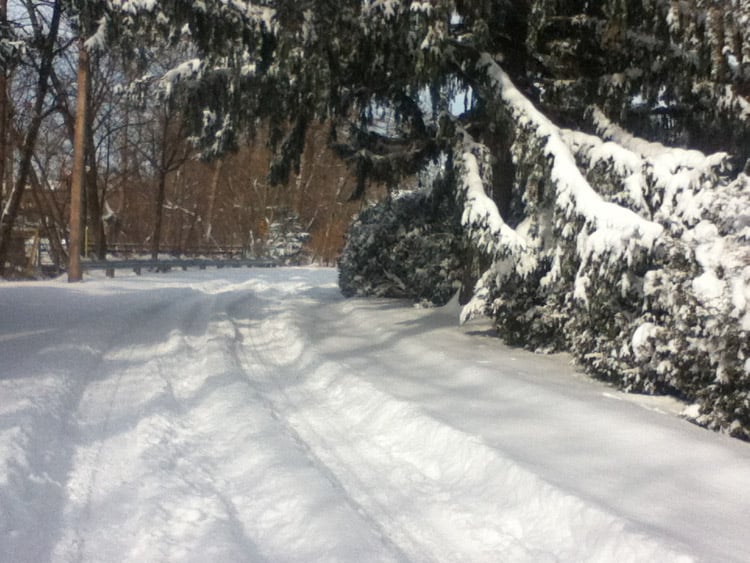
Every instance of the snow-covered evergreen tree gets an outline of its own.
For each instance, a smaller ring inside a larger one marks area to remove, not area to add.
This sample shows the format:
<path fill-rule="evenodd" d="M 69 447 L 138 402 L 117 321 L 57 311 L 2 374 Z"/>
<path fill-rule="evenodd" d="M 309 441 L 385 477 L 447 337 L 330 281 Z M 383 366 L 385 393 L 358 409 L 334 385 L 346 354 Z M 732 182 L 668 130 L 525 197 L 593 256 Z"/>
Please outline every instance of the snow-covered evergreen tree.
<path fill-rule="evenodd" d="M 612 123 L 596 108 L 589 113 L 597 135 L 562 129 L 553 124 L 522 95 L 498 65 L 488 57 L 484 61 L 488 83 L 503 106 L 500 117 L 513 132 L 512 150 L 518 199 L 514 216 L 521 221 L 512 229 L 484 193 L 492 180 L 488 149 L 467 137 L 460 144 L 464 156 L 457 173 L 463 180 L 465 223 L 478 244 L 493 259 L 464 315 L 480 312 L 493 315 L 506 338 L 532 348 L 570 348 L 581 363 L 596 375 L 634 391 L 668 391 L 696 403 L 688 412 L 699 422 L 746 439 L 750 407 L 750 338 L 748 227 L 750 223 L 750 195 L 747 175 L 734 173 L 727 152 L 707 156 L 697 151 L 670 148 L 634 137 Z"/>
<path fill-rule="evenodd" d="M 699 422 L 747 438 L 750 434 L 750 275 L 748 253 L 748 158 L 750 154 L 750 0 L 569 0 L 205 0 L 201 1 L 105 0 L 94 41 L 116 40 L 126 45 L 158 35 L 169 41 L 192 40 L 199 55 L 163 76 L 165 88 L 181 95 L 196 139 L 208 155 L 225 150 L 262 118 L 271 122 L 271 144 L 277 152 L 270 176 L 280 180 L 297 166 L 307 124 L 323 117 L 331 122 L 331 142 L 359 174 L 358 197 L 372 177 L 391 187 L 443 156 L 450 164 L 454 201 L 465 231 L 482 258 L 457 262 L 485 265 L 465 316 L 478 312 L 493 314 L 504 337 L 534 348 L 570 348 L 591 372 L 632 390 L 671 391 L 697 404 L 691 412 Z M 393 117 L 387 132 L 375 122 L 382 111 Z"/>
<path fill-rule="evenodd" d="M 421 303 L 441 305 L 447 303 L 461 285 L 466 242 L 461 230 L 454 204 L 436 189 L 429 191 L 406 191 L 368 208 L 360 213 L 348 232 L 346 244 L 339 262 L 339 284 L 345 296 L 366 295 L 412 298 Z"/>

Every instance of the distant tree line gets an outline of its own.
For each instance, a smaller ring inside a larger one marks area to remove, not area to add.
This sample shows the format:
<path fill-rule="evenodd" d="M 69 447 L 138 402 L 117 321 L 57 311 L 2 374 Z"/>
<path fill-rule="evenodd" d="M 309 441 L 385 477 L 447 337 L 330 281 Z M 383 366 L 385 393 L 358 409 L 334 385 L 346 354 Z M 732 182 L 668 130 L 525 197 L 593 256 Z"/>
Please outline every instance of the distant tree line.
<path fill-rule="evenodd" d="M 161 251 L 190 252 L 231 247 L 248 253 L 261 252 L 271 223 L 294 216 L 310 234 L 308 258 L 331 263 L 341 249 L 344 230 L 362 202 L 348 201 L 356 180 L 326 145 L 327 133 L 321 124 L 307 130 L 308 148 L 301 160 L 301 172 L 276 189 L 267 179 L 271 153 L 267 146 L 268 123 L 258 123 L 259 135 L 246 131 L 238 142 L 237 153 L 209 163 L 190 139 L 184 117 L 185 109 L 165 91 L 159 79 L 190 56 L 194 48 L 185 40 L 174 48 L 161 40 L 146 50 L 91 49 L 86 65 L 89 91 L 83 136 L 85 145 L 82 203 L 82 240 L 89 244 L 82 252 L 102 259 L 109 248 L 135 248 L 156 255 Z M 11 276 L 24 256 L 8 256 L 14 245 L 17 251 L 36 231 L 46 244 L 52 262 L 66 269 L 69 259 L 70 211 L 76 117 L 81 19 L 91 6 L 56 1 L 1 0 L 0 9 L 1 48 L 0 99 L 0 270 Z"/>

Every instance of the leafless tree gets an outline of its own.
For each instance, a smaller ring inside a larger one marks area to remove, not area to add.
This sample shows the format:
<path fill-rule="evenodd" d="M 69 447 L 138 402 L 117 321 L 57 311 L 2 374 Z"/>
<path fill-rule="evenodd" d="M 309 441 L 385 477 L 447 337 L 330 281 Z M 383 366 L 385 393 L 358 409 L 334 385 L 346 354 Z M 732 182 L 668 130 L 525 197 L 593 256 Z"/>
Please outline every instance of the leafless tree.
<path fill-rule="evenodd" d="M 25 134 L 21 150 L 17 177 L 5 206 L 0 217 L 0 274 L 4 273 L 7 254 L 9 249 L 11 235 L 18 213 L 24 191 L 29 181 L 34 151 L 39 131 L 46 112 L 45 104 L 49 88 L 49 80 L 55 56 L 55 49 L 60 27 L 62 6 L 59 1 L 49 2 L 37 2 L 30 0 L 22 3 L 26 6 L 31 24 L 34 40 L 40 46 L 38 52 L 38 70 L 30 122 Z M 45 12 L 38 8 L 43 4 L 51 10 L 49 20 L 45 21 Z"/>

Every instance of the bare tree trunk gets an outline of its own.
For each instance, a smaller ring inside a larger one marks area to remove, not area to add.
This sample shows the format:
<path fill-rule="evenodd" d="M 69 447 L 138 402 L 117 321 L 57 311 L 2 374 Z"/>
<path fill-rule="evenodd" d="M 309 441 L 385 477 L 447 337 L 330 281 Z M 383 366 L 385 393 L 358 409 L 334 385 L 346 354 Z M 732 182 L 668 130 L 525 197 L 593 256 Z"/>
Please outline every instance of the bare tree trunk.
<path fill-rule="evenodd" d="M 155 218 L 152 239 L 152 258 L 157 259 L 160 248 L 163 226 L 164 206 L 166 199 L 167 176 L 172 172 L 177 171 L 187 158 L 187 153 L 181 143 L 183 133 L 181 128 L 176 132 L 171 129 L 174 115 L 167 113 L 164 117 L 161 135 L 158 145 L 159 156 L 155 166 L 158 172 L 158 181 L 155 208 Z"/>
<path fill-rule="evenodd" d="M 59 267 L 67 263 L 68 257 L 63 245 L 61 233 L 64 233 L 65 223 L 61 213 L 53 199 L 49 196 L 36 172 L 32 169 L 30 176 L 31 191 L 35 204 L 40 211 L 40 215 L 42 224 L 42 229 L 49 242 L 50 254 L 55 265 Z"/>
<path fill-rule="evenodd" d="M 89 57 L 82 38 L 79 38 L 79 51 L 77 84 L 78 84 L 74 146 L 74 154 L 71 187 L 69 252 L 68 282 L 77 282 L 82 280 L 81 258 L 82 246 L 82 201 L 85 172 L 85 159 L 87 132 L 88 91 L 89 83 Z"/>
<path fill-rule="evenodd" d="M 167 172 L 162 169 L 159 173 L 155 207 L 155 215 L 154 228 L 152 238 L 152 259 L 157 260 L 160 249 L 160 243 L 163 219 L 163 209 L 165 201 L 166 183 L 166 178 Z"/>
<path fill-rule="evenodd" d="M 0 217 L 0 276 L 4 273 L 13 227 L 15 223 L 24 191 L 28 182 L 34 150 L 44 114 L 44 103 L 49 87 L 49 78 L 51 73 L 61 14 L 60 1 L 54 3 L 50 26 L 42 51 L 32 118 L 22 147 L 17 179 Z"/>
<path fill-rule="evenodd" d="M 85 195 L 87 219 L 86 223 L 92 243 L 94 255 L 102 261 L 106 256 L 106 242 L 102 218 L 102 209 L 98 191 L 98 172 L 92 123 L 92 119 L 87 119 L 86 128 L 86 140 L 87 144 L 86 159 L 87 163 L 85 181 Z M 89 72 L 89 85 L 86 91 L 91 92 L 90 84 L 91 77 Z M 91 108 L 87 109 L 90 113 Z"/>
<path fill-rule="evenodd" d="M 215 164 L 214 173 L 213 173 L 206 217 L 206 222 L 204 234 L 204 244 L 209 245 L 212 238 L 212 233 L 213 215 L 220 177 L 223 166 L 223 159 L 218 159 Z"/>

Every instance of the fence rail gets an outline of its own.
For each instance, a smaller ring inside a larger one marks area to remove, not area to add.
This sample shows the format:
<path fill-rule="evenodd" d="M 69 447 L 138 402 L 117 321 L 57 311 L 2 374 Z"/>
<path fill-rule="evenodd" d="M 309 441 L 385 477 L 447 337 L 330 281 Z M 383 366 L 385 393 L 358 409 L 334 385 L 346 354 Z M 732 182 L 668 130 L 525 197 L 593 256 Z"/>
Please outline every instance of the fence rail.
<path fill-rule="evenodd" d="M 193 256 L 212 256 L 243 257 L 251 253 L 251 249 L 246 246 L 236 245 L 204 245 L 200 246 L 178 247 L 160 247 L 159 254 L 175 256 L 176 257 L 188 255 Z M 111 243 L 107 242 L 107 253 L 118 255 L 149 255 L 153 252 L 150 247 L 141 243 L 133 243 L 121 242 Z M 93 248 L 87 246 L 87 255 L 93 254 Z"/>
<path fill-rule="evenodd" d="M 134 271 L 137 275 L 141 275 L 142 271 L 166 272 L 178 268 L 185 270 L 192 268 L 205 269 L 209 267 L 224 268 L 239 268 L 243 267 L 266 268 L 275 267 L 280 264 L 274 260 L 254 259 L 222 259 L 191 258 L 187 259 L 170 259 L 166 260 L 134 259 L 92 261 L 84 260 L 81 264 L 83 271 L 100 270 L 105 270 L 107 277 L 114 277 L 115 270 L 129 269 Z"/>

